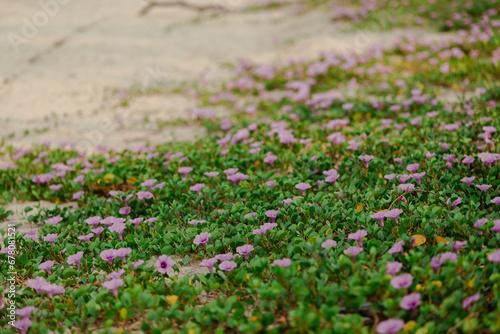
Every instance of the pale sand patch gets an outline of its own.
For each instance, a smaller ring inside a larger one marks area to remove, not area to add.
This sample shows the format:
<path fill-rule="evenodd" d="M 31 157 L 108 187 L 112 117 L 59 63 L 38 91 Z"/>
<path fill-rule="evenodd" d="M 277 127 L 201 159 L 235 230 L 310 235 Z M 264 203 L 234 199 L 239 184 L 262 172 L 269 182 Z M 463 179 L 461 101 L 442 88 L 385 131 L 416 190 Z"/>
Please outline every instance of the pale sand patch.
<path fill-rule="evenodd" d="M 0 231 L 4 231 L 7 232 L 8 225 L 12 224 L 16 225 L 16 234 L 22 234 L 28 230 L 42 227 L 42 225 L 27 222 L 30 215 L 37 215 L 41 211 L 54 210 L 57 204 L 43 200 L 38 202 L 19 202 L 15 201 L 7 205 L 3 206 L 7 211 L 13 211 L 14 214 L 9 216 L 4 220 L 0 222 Z M 62 209 L 65 208 L 69 208 L 69 210 L 74 210 L 78 208 L 78 203 L 74 202 L 68 202 L 70 203 L 59 204 L 58 207 Z M 31 209 L 26 213 L 24 208 L 31 207 Z M 0 234 L 0 244 L 3 240 L 3 236 Z"/>

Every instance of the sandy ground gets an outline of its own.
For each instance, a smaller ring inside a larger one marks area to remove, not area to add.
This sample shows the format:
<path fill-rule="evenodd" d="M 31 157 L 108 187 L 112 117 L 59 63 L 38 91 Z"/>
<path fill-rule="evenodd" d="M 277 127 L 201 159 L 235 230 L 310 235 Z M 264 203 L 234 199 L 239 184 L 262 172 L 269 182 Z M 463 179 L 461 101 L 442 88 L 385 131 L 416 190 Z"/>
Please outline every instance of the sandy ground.
<path fill-rule="evenodd" d="M 283 7 L 256 11 L 245 8 L 256 0 L 201 0 L 189 2 L 194 6 L 219 6 L 225 8 L 225 12 L 217 16 L 186 6 L 160 6 L 148 8 L 146 0 L 44 0 L 26 0 L 20 1 L 0 0 L 0 100 L 2 104 L 0 111 L 0 136 L 9 144 L 26 146 L 48 140 L 55 144 L 66 142 L 80 143 L 82 147 L 105 145 L 115 148 L 128 148 L 147 143 L 156 144 L 172 140 L 190 140 L 205 134 L 204 128 L 191 125 L 158 127 L 158 123 L 180 119 L 189 119 L 186 111 L 196 106 L 196 100 L 182 94 L 155 94 L 141 97 L 131 101 L 129 107 L 121 107 L 116 92 L 134 87 L 145 89 L 157 86 L 175 88 L 184 85 L 202 86 L 231 78 L 233 72 L 226 64 L 234 64 L 243 57 L 259 63 L 264 63 L 290 58 L 312 58 L 325 50 L 344 50 L 351 47 L 360 51 L 373 44 L 390 45 L 401 31 L 371 33 L 367 38 L 356 33 L 345 32 L 346 24 L 331 23 L 329 11 L 319 9 L 296 15 L 299 0 Z M 417 36 L 429 35 L 425 30 L 414 30 Z M 41 6 L 41 3 L 56 3 L 56 6 Z"/>

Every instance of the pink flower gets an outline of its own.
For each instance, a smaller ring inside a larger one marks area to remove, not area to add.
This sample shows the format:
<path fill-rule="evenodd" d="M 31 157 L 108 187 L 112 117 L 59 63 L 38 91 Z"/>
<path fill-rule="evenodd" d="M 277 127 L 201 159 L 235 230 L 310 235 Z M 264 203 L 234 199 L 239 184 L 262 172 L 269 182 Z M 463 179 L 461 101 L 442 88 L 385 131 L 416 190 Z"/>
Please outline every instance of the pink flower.
<path fill-rule="evenodd" d="M 151 192 L 147 191 L 139 191 L 137 194 L 137 196 L 139 200 L 150 199 L 154 197 L 154 196 Z"/>
<path fill-rule="evenodd" d="M 462 303 L 462 308 L 466 310 L 469 310 L 472 304 L 478 301 L 479 300 L 481 295 L 478 293 L 464 299 Z"/>
<path fill-rule="evenodd" d="M 210 272 L 214 271 L 213 270 L 213 268 L 214 264 L 219 260 L 216 258 L 209 258 L 211 259 L 206 259 L 202 261 L 199 265 L 202 266 L 206 267 L 209 271 Z"/>
<path fill-rule="evenodd" d="M 26 334 L 29 327 L 33 326 L 33 322 L 27 317 L 15 321 L 15 327 L 21 331 L 21 334 Z"/>
<path fill-rule="evenodd" d="M 490 188 L 493 186 L 491 185 L 474 185 L 483 192 L 485 192 Z"/>
<path fill-rule="evenodd" d="M 272 264 L 272 266 L 276 266 L 280 267 L 285 268 L 289 267 L 291 264 L 291 260 L 287 258 L 280 259 L 282 260 L 276 259 Z"/>
<path fill-rule="evenodd" d="M 207 242 L 209 238 L 211 235 L 211 233 L 205 232 L 203 232 L 196 236 L 193 242 L 196 246 L 197 245 L 201 244 L 206 247 L 207 246 Z"/>
<path fill-rule="evenodd" d="M 161 255 L 158 259 L 155 264 L 155 266 L 157 270 L 160 274 L 165 274 L 170 271 L 173 267 L 175 263 L 173 259 L 170 257 L 165 255 Z"/>
<path fill-rule="evenodd" d="M 393 276 L 401 270 L 403 266 L 400 262 L 395 261 L 393 262 L 386 262 L 386 269 L 385 273 L 389 275 Z"/>
<path fill-rule="evenodd" d="M 55 241 L 58 237 L 58 235 L 56 234 L 48 234 L 48 235 L 44 237 L 44 241 L 45 241 L 49 242 L 53 247 L 55 245 Z"/>
<path fill-rule="evenodd" d="M 369 162 L 375 157 L 371 155 L 360 155 L 358 158 L 364 162 L 365 166 L 365 168 L 368 168 Z"/>
<path fill-rule="evenodd" d="M 114 249 L 107 249 L 109 250 L 105 250 L 101 251 L 100 256 L 104 261 L 108 261 L 108 262 L 111 266 L 113 259 L 117 257 Z"/>
<path fill-rule="evenodd" d="M 219 269 L 223 271 L 228 272 L 237 267 L 237 264 L 233 261 L 224 261 L 220 264 L 219 265 Z"/>
<path fill-rule="evenodd" d="M 383 321 L 378 324 L 376 330 L 378 334 L 394 334 L 398 332 L 404 328 L 405 327 L 405 323 L 403 320 L 399 319 L 388 319 Z"/>
<path fill-rule="evenodd" d="M 500 249 L 499 249 L 494 252 L 490 253 L 487 257 L 487 259 L 491 262 L 493 262 L 500 263 Z"/>
<path fill-rule="evenodd" d="M 151 191 L 152 191 L 154 184 L 158 181 L 155 179 L 147 179 L 149 180 L 145 180 L 142 184 L 141 182 L 141 186 L 146 187 Z"/>
<path fill-rule="evenodd" d="M 144 264 L 144 260 L 141 259 L 133 263 L 133 265 L 132 270 L 135 271 L 136 271 L 137 268 L 143 264 Z"/>
<path fill-rule="evenodd" d="M 500 205 L 500 197 L 496 196 L 498 197 L 493 198 L 491 201 L 492 204 L 495 204 Z"/>
<path fill-rule="evenodd" d="M 252 245 L 247 244 L 236 248 L 237 253 L 238 253 L 244 256 L 246 261 L 247 259 L 248 261 L 248 255 L 252 250 L 253 252 L 254 248 Z"/>
<path fill-rule="evenodd" d="M 279 212 L 279 210 L 269 210 L 265 212 L 265 215 L 270 218 L 271 218 L 273 223 L 275 222 L 277 215 Z"/>
<path fill-rule="evenodd" d="M 52 266 L 56 263 L 55 262 L 50 260 L 39 264 L 38 269 L 47 271 L 47 272 L 50 276 Z"/>
<path fill-rule="evenodd" d="M 55 216 L 57 217 L 53 217 L 46 220 L 45 221 L 46 224 L 54 226 L 56 225 L 63 220 L 63 218 L 59 216 Z"/>
<path fill-rule="evenodd" d="M 337 242 L 331 239 L 328 239 L 324 241 L 321 245 L 322 248 L 334 247 L 337 246 Z"/>
<path fill-rule="evenodd" d="M 452 203 L 452 209 L 455 209 L 457 205 L 461 203 L 462 201 L 463 200 L 459 197 L 458 199 L 453 202 Z"/>
<path fill-rule="evenodd" d="M 359 230 L 358 232 L 352 233 L 348 235 L 348 239 L 351 239 L 357 241 L 358 245 L 358 246 L 362 247 L 362 238 L 366 236 L 367 236 L 367 231 L 363 230 Z"/>
<path fill-rule="evenodd" d="M 205 223 L 207 221 L 205 220 L 192 220 L 187 223 L 195 226 L 197 226 L 199 224 Z"/>
<path fill-rule="evenodd" d="M 79 269 L 81 266 L 81 259 L 83 255 L 83 251 L 80 251 L 76 253 L 76 254 L 68 256 L 67 261 L 67 262 L 69 265 L 76 264 Z"/>
<path fill-rule="evenodd" d="M 403 297 L 401 300 L 399 305 L 401 309 L 408 310 L 412 310 L 416 308 L 420 305 L 421 301 L 421 294 L 417 292 L 418 293 L 412 293 Z"/>
<path fill-rule="evenodd" d="M 312 188 L 310 187 L 312 186 L 307 183 L 300 183 L 296 185 L 295 184 L 295 188 L 301 191 L 301 195 L 304 196 L 305 194 L 305 190 Z"/>
<path fill-rule="evenodd" d="M 102 227 L 98 227 L 90 230 L 95 234 L 97 238 L 99 238 L 101 234 L 104 230 L 104 228 Z"/>
<path fill-rule="evenodd" d="M 198 196 L 201 196 L 201 189 L 205 187 L 205 184 L 203 183 L 199 183 L 195 185 L 194 185 L 189 188 L 192 192 L 193 191 L 197 192 Z"/>
<path fill-rule="evenodd" d="M 178 170 L 178 172 L 184 175 L 184 178 L 183 176 L 182 181 L 186 181 L 187 179 L 187 175 L 194 169 L 191 167 L 180 167 Z"/>
<path fill-rule="evenodd" d="M 422 172 L 418 173 L 414 173 L 413 175 L 410 176 L 416 180 L 418 185 L 422 184 L 421 183 L 421 178 L 425 176 L 426 174 L 426 172 Z"/>
<path fill-rule="evenodd" d="M 405 242 L 402 240 L 395 242 L 394 244 L 388 251 L 388 253 L 393 255 L 396 254 L 400 253 L 403 254 L 404 252 L 403 246 L 405 245 Z"/>
<path fill-rule="evenodd" d="M 126 227 L 125 223 L 122 221 L 116 221 L 114 224 L 109 227 L 109 231 L 111 232 L 115 232 L 118 234 L 119 240 L 121 240 L 123 239 L 122 235 Z"/>
<path fill-rule="evenodd" d="M 419 167 L 420 166 L 419 163 L 413 163 L 415 164 L 411 164 L 406 167 L 406 170 L 410 172 L 411 173 L 415 173 Z"/>
<path fill-rule="evenodd" d="M 79 236 L 78 239 L 81 240 L 82 240 L 88 243 L 90 242 L 90 239 L 95 235 L 92 233 L 88 233 L 90 234 Z"/>
<path fill-rule="evenodd" d="M 94 228 L 101 222 L 102 218 L 98 216 L 92 216 L 94 217 L 90 217 L 85 220 L 86 223 L 94 227 Z"/>
<path fill-rule="evenodd" d="M 83 197 L 84 191 L 82 190 L 80 191 L 78 191 L 74 193 L 73 194 L 72 198 L 75 200 L 77 200 L 81 199 L 82 195 Z"/>
<path fill-rule="evenodd" d="M 379 211 L 381 212 L 377 212 L 369 216 L 372 218 L 378 220 L 381 227 L 384 227 L 384 223 L 383 221 L 386 216 L 386 212 L 388 211 Z"/>
<path fill-rule="evenodd" d="M 395 289 L 407 288 L 412 284 L 413 280 L 413 276 L 410 274 L 406 273 L 398 276 L 393 277 L 390 282 L 391 286 Z"/>
<path fill-rule="evenodd" d="M 399 209 L 393 209 L 389 211 L 386 211 L 385 213 L 385 217 L 389 218 L 393 218 L 391 219 L 395 220 L 396 224 L 398 224 L 398 218 L 401 213 L 403 213 L 403 210 Z"/>
<path fill-rule="evenodd" d="M 271 155 L 266 156 L 263 160 L 264 163 L 268 163 L 269 164 L 272 166 L 274 166 L 274 162 L 279 158 L 275 155 L 271 154 Z"/>
<path fill-rule="evenodd" d="M 124 285 L 124 283 L 123 279 L 119 278 L 116 278 L 109 281 L 102 283 L 102 286 L 107 289 L 112 291 L 113 295 L 116 297 L 118 297 L 118 289 L 119 287 Z"/>
<path fill-rule="evenodd" d="M 125 263 L 126 261 L 125 257 L 131 253 L 132 251 L 132 249 L 127 247 L 128 248 L 120 248 L 112 251 L 115 257 L 120 257 L 122 261 L 122 263 Z"/>
<path fill-rule="evenodd" d="M 469 187 L 473 181 L 474 181 L 476 177 L 474 176 L 470 176 L 472 177 L 465 177 L 461 179 L 461 182 L 463 182 L 467 184 Z"/>
<path fill-rule="evenodd" d="M 205 176 L 213 178 L 214 177 L 218 176 L 220 173 L 216 171 L 212 171 L 210 172 L 205 172 L 204 174 Z"/>
<path fill-rule="evenodd" d="M 351 260 L 354 261 L 356 256 L 363 251 L 363 248 L 354 246 L 351 246 L 344 250 L 344 254 L 346 255 L 350 255 L 351 256 Z"/>

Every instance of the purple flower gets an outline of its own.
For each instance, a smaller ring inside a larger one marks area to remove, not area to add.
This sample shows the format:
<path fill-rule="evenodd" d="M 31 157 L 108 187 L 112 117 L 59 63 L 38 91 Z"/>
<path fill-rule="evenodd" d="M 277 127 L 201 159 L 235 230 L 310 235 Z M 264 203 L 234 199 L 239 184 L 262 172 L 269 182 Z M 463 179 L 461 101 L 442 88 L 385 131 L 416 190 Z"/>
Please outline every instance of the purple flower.
<path fill-rule="evenodd" d="M 79 236 L 78 239 L 81 240 L 82 240 L 88 243 L 90 243 L 90 239 L 95 235 L 92 233 L 88 233 L 90 234 Z"/>
<path fill-rule="evenodd" d="M 273 223 L 275 222 L 277 215 L 279 212 L 279 210 L 269 210 L 265 212 L 265 215 L 270 218 L 271 218 Z"/>
<path fill-rule="evenodd" d="M 388 319 L 383 321 L 378 324 L 376 330 L 378 334 L 394 334 L 398 332 L 404 328 L 405 327 L 405 323 L 403 320 L 399 319 Z"/>
<path fill-rule="evenodd" d="M 386 262 L 386 269 L 385 273 L 389 275 L 393 276 L 401 270 L 403 266 L 400 262 L 395 261 L 393 262 Z"/>
<path fill-rule="evenodd" d="M 225 254 L 219 254 L 215 256 L 215 260 L 216 259 L 220 261 L 228 261 L 233 259 L 236 257 L 232 254 L 234 253 L 227 253 Z"/>
<path fill-rule="evenodd" d="M 69 265 L 76 264 L 79 269 L 81 266 L 81 259 L 83 255 L 83 251 L 80 251 L 76 253 L 76 254 L 68 256 L 67 261 L 67 262 Z"/>
<path fill-rule="evenodd" d="M 26 307 L 19 309 L 17 309 L 15 313 L 23 318 L 29 318 L 30 314 L 36 309 L 34 306 L 26 306 Z"/>
<path fill-rule="evenodd" d="M 385 213 L 385 217 L 389 218 L 393 218 L 391 219 L 395 220 L 396 224 L 398 224 L 398 217 L 402 212 L 403 214 L 403 210 L 399 209 L 393 209 L 389 211 L 386 211 Z"/>
<path fill-rule="evenodd" d="M 49 188 L 50 189 L 54 191 L 59 191 L 62 187 L 64 185 L 60 184 L 55 184 L 57 185 L 50 185 Z"/>
<path fill-rule="evenodd" d="M 248 178 L 249 176 L 245 174 L 239 172 L 237 173 L 229 176 L 226 178 L 234 184 L 232 185 L 236 185 L 239 182 L 244 180 Z"/>
<path fill-rule="evenodd" d="M 274 166 L 274 162 L 279 158 L 275 155 L 271 154 L 271 155 L 266 156 L 263 160 L 264 163 L 268 163 L 272 166 Z"/>
<path fill-rule="evenodd" d="M 491 262 L 493 262 L 500 263 L 500 249 L 499 249 L 494 252 L 490 253 L 487 257 L 487 259 Z"/>
<path fill-rule="evenodd" d="M 481 295 L 478 293 L 464 299 L 462 303 L 462 308 L 466 310 L 469 310 L 472 304 L 478 301 L 479 300 Z"/>
<path fill-rule="evenodd" d="M 469 243 L 467 242 L 469 241 L 456 241 L 453 246 L 453 248 L 456 254 L 459 254 L 461 248 Z"/>
<path fill-rule="evenodd" d="M 386 212 L 388 211 L 379 211 L 381 212 L 377 212 L 371 215 L 370 216 L 370 217 L 379 221 L 381 227 L 384 227 L 384 223 L 383 221 L 386 216 Z"/>
<path fill-rule="evenodd" d="M 50 260 L 39 264 L 38 269 L 47 271 L 47 272 L 50 276 L 51 271 L 51 267 L 56 263 L 54 261 L 50 261 Z"/>
<path fill-rule="evenodd" d="M 411 173 L 415 173 L 419 167 L 420 165 L 419 163 L 415 163 L 413 164 L 409 164 L 406 168 L 406 170 L 410 172 Z"/>
<path fill-rule="evenodd" d="M 403 254 L 404 252 L 403 247 L 405 244 L 406 243 L 402 240 L 395 242 L 394 244 L 388 251 L 388 253 L 393 255 L 396 254 L 400 253 Z"/>
<path fill-rule="evenodd" d="M 236 174 L 238 172 L 238 168 L 230 168 L 228 169 L 227 169 L 223 171 L 224 173 L 225 174 L 229 176 Z"/>
<path fill-rule="evenodd" d="M 208 177 L 217 177 L 220 173 L 216 171 L 212 171 L 210 172 L 205 172 L 204 175 Z"/>
<path fill-rule="evenodd" d="M 107 262 L 111 265 L 114 258 L 118 257 L 117 256 L 114 249 L 107 249 L 109 250 L 105 250 L 101 251 L 100 256 L 104 261 L 109 261 Z"/>
<path fill-rule="evenodd" d="M 131 253 L 132 251 L 132 249 L 127 247 L 128 248 L 121 248 L 114 250 L 114 253 L 115 257 L 120 257 L 122 261 L 122 263 L 125 263 L 126 261 L 125 257 Z"/>
<path fill-rule="evenodd" d="M 490 201 L 492 202 L 490 203 L 500 205 L 500 197 L 496 197 Z"/>
<path fill-rule="evenodd" d="M 219 263 L 219 268 L 220 270 L 228 272 L 237 267 L 237 264 L 233 261 L 223 261 L 220 265 Z"/>
<path fill-rule="evenodd" d="M 324 241 L 321 245 L 322 248 L 333 247 L 337 246 L 337 242 L 331 239 L 328 239 Z"/>
<path fill-rule="evenodd" d="M 95 234 L 97 238 L 99 238 L 101 234 L 104 230 L 104 228 L 102 227 L 98 227 L 90 230 Z"/>
<path fill-rule="evenodd" d="M 124 269 L 120 269 L 119 271 L 112 272 L 107 275 L 106 278 L 107 279 L 111 280 L 112 279 L 116 279 L 121 278 L 121 277 L 125 272 L 125 270 Z"/>
<path fill-rule="evenodd" d="M 494 225 L 491 229 L 491 231 L 493 231 L 497 233 L 500 233 L 500 220 L 494 220 Z"/>
<path fill-rule="evenodd" d="M 476 177 L 474 176 L 470 177 L 465 177 L 461 179 L 461 182 L 463 182 L 467 184 L 469 187 L 473 181 L 474 181 Z"/>
<path fill-rule="evenodd" d="M 459 197 L 458 199 L 452 202 L 452 209 L 455 209 L 457 205 L 461 203 L 462 201 L 463 200 Z"/>
<path fill-rule="evenodd" d="M 33 326 L 33 322 L 27 317 L 15 321 L 15 327 L 21 331 L 21 334 L 26 334 L 29 327 Z"/>
<path fill-rule="evenodd" d="M 300 183 L 296 185 L 295 184 L 295 188 L 301 191 L 301 195 L 304 196 L 305 194 L 305 190 L 312 188 L 310 187 L 312 186 L 307 183 Z"/>
<path fill-rule="evenodd" d="M 48 283 L 44 277 L 38 276 L 34 279 L 29 279 L 26 281 L 26 285 L 31 288 L 35 290 L 38 294 L 39 293 L 43 291 L 43 287 Z"/>
<path fill-rule="evenodd" d="M 365 168 L 368 168 L 369 164 L 369 162 L 375 157 L 371 155 L 360 155 L 358 158 L 364 162 L 365 166 Z"/>
<path fill-rule="evenodd" d="M 391 286 L 395 289 L 407 288 L 412 284 L 413 280 L 413 276 L 410 274 L 406 273 L 398 276 L 394 276 L 391 280 L 390 282 Z"/>
<path fill-rule="evenodd" d="M 288 258 L 284 258 L 280 260 L 278 259 L 276 259 L 272 264 L 272 266 L 276 266 L 280 267 L 285 268 L 289 267 L 291 264 L 291 260 Z"/>
<path fill-rule="evenodd" d="M 188 222 L 190 224 L 196 226 L 199 224 L 205 223 L 207 221 L 205 220 L 192 220 Z"/>
<path fill-rule="evenodd" d="M 58 237 L 58 235 L 56 234 L 48 234 L 48 235 L 44 237 L 44 241 L 45 241 L 49 242 L 53 247 L 55 245 L 55 241 Z"/>
<path fill-rule="evenodd" d="M 165 255 L 161 255 L 158 259 L 155 264 L 155 266 L 158 272 L 162 274 L 165 274 L 170 271 L 173 267 L 175 263 L 173 259 L 170 257 Z"/>
<path fill-rule="evenodd" d="M 78 191 L 74 193 L 73 193 L 72 197 L 74 200 L 78 200 L 83 196 L 84 192 L 83 190 L 79 191 Z"/>
<path fill-rule="evenodd" d="M 197 245 L 201 244 L 206 247 L 207 246 L 207 242 L 209 238 L 211 235 L 211 233 L 205 232 L 203 232 L 196 236 L 193 242 L 196 246 Z"/>
<path fill-rule="evenodd" d="M 180 167 L 178 170 L 178 172 L 184 175 L 184 178 L 183 176 L 182 181 L 186 181 L 187 179 L 187 175 L 194 169 L 191 167 Z"/>
<path fill-rule="evenodd" d="M 493 186 L 491 185 L 474 185 L 483 192 L 485 192 L 490 188 Z"/>
<path fill-rule="evenodd" d="M 445 263 L 448 259 L 449 260 L 453 262 L 457 262 L 457 255 L 454 253 L 449 252 L 445 252 L 445 253 L 440 254 L 432 258 L 430 262 L 431 267 L 435 273 L 437 273 L 441 265 Z"/>
<path fill-rule="evenodd" d="M 94 227 L 95 228 L 101 222 L 102 218 L 98 216 L 92 216 L 94 217 L 90 217 L 85 220 L 86 223 Z"/>
<path fill-rule="evenodd" d="M 140 224 L 144 219 L 145 218 L 140 217 L 138 218 L 137 218 L 130 220 L 130 223 L 134 224 L 136 227 L 137 228 L 138 228 Z"/>
<path fill-rule="evenodd" d="M 63 218 L 59 216 L 55 216 L 57 217 L 53 217 L 46 220 L 45 221 L 46 224 L 54 226 L 56 225 L 63 220 Z"/>
<path fill-rule="evenodd" d="M 367 231 L 363 230 L 359 230 L 358 232 L 352 233 L 348 235 L 348 239 L 351 239 L 357 241 L 358 245 L 358 246 L 362 247 L 362 238 L 366 236 L 367 236 Z"/>
<path fill-rule="evenodd" d="M 236 248 L 237 253 L 238 253 L 244 256 L 245 260 L 248 260 L 248 255 L 252 250 L 253 252 L 254 248 L 252 245 L 247 244 Z"/>
<path fill-rule="evenodd" d="M 131 213 L 131 207 L 127 206 L 123 207 L 119 209 L 119 214 L 123 215 L 127 215 Z"/>
<path fill-rule="evenodd" d="M 470 168 L 470 166 L 475 160 L 472 156 L 468 156 L 466 155 L 464 159 L 462 161 L 463 164 L 467 165 L 468 168 Z"/>
<path fill-rule="evenodd" d="M 138 199 L 140 200 L 149 199 L 153 198 L 153 194 L 151 192 L 147 191 L 139 191 L 137 194 Z"/>
<path fill-rule="evenodd" d="M 151 191 L 152 191 L 154 184 L 158 181 L 155 179 L 147 179 L 149 180 L 145 180 L 141 185 L 141 186 L 146 187 Z"/>
<path fill-rule="evenodd" d="M 56 284 L 47 284 L 41 288 L 48 293 L 49 298 L 51 298 L 54 296 L 52 295 L 60 294 L 64 294 L 65 292 L 65 288 Z"/>
<path fill-rule="evenodd" d="M 418 293 L 412 293 L 403 297 L 399 305 L 401 309 L 408 310 L 412 310 L 416 308 L 420 305 L 421 301 L 421 294 L 417 292 Z"/>
<path fill-rule="evenodd" d="M 192 192 L 193 191 L 197 192 L 198 196 L 201 196 L 201 189 L 205 187 L 205 184 L 203 183 L 199 183 L 195 185 L 194 185 L 189 188 Z"/>
<path fill-rule="evenodd" d="M 206 259 L 202 261 L 199 265 L 202 266 L 206 267 L 209 270 L 210 274 L 213 270 L 213 267 L 218 260 L 217 258 L 209 258 L 211 259 Z"/>
<path fill-rule="evenodd" d="M 427 152 L 425 155 L 425 156 L 427 159 L 428 160 L 429 160 L 436 155 L 434 154 L 436 153 Z"/>
<path fill-rule="evenodd" d="M 140 266 L 143 264 L 144 264 L 144 260 L 141 259 L 135 262 L 133 262 L 133 265 L 132 270 L 134 271 Z"/>
<path fill-rule="evenodd" d="M 111 232 L 115 232 L 118 234 L 119 240 L 122 240 L 122 235 L 126 227 L 125 223 L 122 221 L 116 221 L 114 224 L 109 227 L 109 231 Z"/>
<path fill-rule="evenodd" d="M 344 250 L 344 254 L 346 255 L 350 255 L 351 256 L 351 260 L 354 261 L 356 256 L 363 251 L 363 248 L 354 246 L 351 246 Z"/>
<path fill-rule="evenodd" d="M 116 297 L 118 297 L 118 289 L 119 287 L 124 285 L 124 283 L 123 279 L 119 278 L 116 278 L 109 281 L 102 283 L 102 286 L 107 289 L 112 291 L 113 295 Z"/>
<path fill-rule="evenodd" d="M 414 173 L 413 175 L 410 176 L 416 180 L 418 185 L 422 184 L 421 183 L 421 179 L 426 175 L 426 172 L 422 172 L 418 173 Z"/>

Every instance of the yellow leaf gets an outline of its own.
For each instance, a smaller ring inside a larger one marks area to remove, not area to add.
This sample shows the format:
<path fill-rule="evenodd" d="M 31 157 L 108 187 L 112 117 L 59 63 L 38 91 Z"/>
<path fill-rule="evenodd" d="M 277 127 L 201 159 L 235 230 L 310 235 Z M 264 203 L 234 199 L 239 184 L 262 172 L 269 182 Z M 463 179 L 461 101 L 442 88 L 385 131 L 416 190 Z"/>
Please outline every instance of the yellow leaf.
<path fill-rule="evenodd" d="M 259 321 L 258 320 L 257 316 L 252 316 L 248 319 L 253 322 Z"/>
<path fill-rule="evenodd" d="M 474 277 L 473 279 L 472 279 L 468 282 L 467 286 L 472 289 L 474 285 L 475 279 Z"/>
<path fill-rule="evenodd" d="M 437 236 L 436 239 L 437 242 L 440 243 L 445 243 L 445 244 L 449 242 L 446 240 L 446 239 L 439 236 Z"/>
<path fill-rule="evenodd" d="M 127 309 L 125 308 L 121 308 L 119 312 L 121 318 L 124 320 L 127 318 Z"/>
<path fill-rule="evenodd" d="M 254 163 L 254 164 L 257 168 L 261 163 L 261 161 L 260 160 L 256 160 Z"/>
<path fill-rule="evenodd" d="M 435 280 L 431 282 L 432 284 L 438 288 L 441 288 L 443 283 L 441 283 L 443 282 L 439 280 Z"/>
<path fill-rule="evenodd" d="M 326 143 L 323 143 L 321 146 L 322 149 L 325 150 L 326 150 L 327 146 L 326 147 Z"/>
<path fill-rule="evenodd" d="M 170 305 L 174 305 L 178 300 L 180 298 L 176 295 L 170 295 L 166 297 L 167 300 Z"/>
<path fill-rule="evenodd" d="M 362 205 L 358 205 L 356 209 L 357 212 L 359 213 L 363 208 L 363 206 Z"/>
<path fill-rule="evenodd" d="M 415 288 L 417 292 L 418 291 L 419 291 L 423 289 L 423 286 L 421 284 L 417 284 Z"/>
<path fill-rule="evenodd" d="M 103 178 L 105 182 L 106 181 L 110 181 L 114 180 L 115 177 L 114 174 L 110 173 L 106 173 L 108 174 L 105 174 Z"/>
<path fill-rule="evenodd" d="M 245 281 L 248 281 L 250 277 L 249 274 L 246 274 Z"/>
<path fill-rule="evenodd" d="M 378 173 L 380 174 L 378 175 L 381 180 L 383 177 L 382 173 Z"/>
<path fill-rule="evenodd" d="M 293 172 L 293 168 L 292 165 L 289 165 L 289 166 L 287 170 L 288 173 L 292 173 Z"/>
<path fill-rule="evenodd" d="M 405 331 L 407 332 L 412 330 L 417 324 L 416 322 L 412 320 L 412 321 L 407 322 L 404 328 L 404 332 Z"/>
<path fill-rule="evenodd" d="M 418 234 L 416 234 L 412 236 L 416 237 L 415 238 L 415 242 L 416 246 L 419 246 L 425 243 L 426 242 L 426 238 L 422 235 Z"/>
<path fill-rule="evenodd" d="M 127 183 L 131 184 L 137 180 L 137 178 L 133 176 L 134 177 L 132 177 L 126 181 Z"/>
<path fill-rule="evenodd" d="M 125 331 L 124 330 L 123 328 L 120 328 L 116 329 L 114 333 L 117 334 L 121 334 Z"/>
<path fill-rule="evenodd" d="M 192 328 L 191 327 L 188 331 L 188 334 L 195 334 L 195 330 Z"/>

